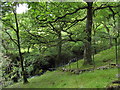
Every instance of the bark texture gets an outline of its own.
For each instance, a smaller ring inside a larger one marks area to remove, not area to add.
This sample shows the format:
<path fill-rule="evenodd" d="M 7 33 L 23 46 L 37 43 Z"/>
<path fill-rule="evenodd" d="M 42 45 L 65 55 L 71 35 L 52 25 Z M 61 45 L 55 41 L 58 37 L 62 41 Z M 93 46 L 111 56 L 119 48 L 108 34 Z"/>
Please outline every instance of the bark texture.
<path fill-rule="evenodd" d="M 91 39 L 92 25 L 92 6 L 93 2 L 86 2 L 88 6 L 87 11 L 87 18 L 86 27 L 86 31 L 85 29 L 86 34 L 84 46 L 84 65 L 88 64 L 92 64 L 93 63 L 92 60 L 92 56 L 91 43 Z"/>

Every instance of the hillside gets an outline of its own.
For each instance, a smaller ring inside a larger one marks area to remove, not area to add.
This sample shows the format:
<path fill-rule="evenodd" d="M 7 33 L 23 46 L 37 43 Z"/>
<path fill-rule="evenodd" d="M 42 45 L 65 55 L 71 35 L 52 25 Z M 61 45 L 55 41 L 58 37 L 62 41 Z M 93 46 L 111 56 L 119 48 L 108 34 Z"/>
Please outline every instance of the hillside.
<path fill-rule="evenodd" d="M 110 69 L 108 70 L 95 70 L 97 71 L 86 73 L 88 72 L 78 75 L 73 74 L 69 73 L 61 72 L 60 71 L 48 72 L 41 76 L 37 76 L 33 78 L 29 79 L 29 82 L 31 83 L 25 84 L 23 85 L 21 81 L 21 83 L 17 83 L 11 86 L 8 87 L 11 88 L 103 88 L 107 86 L 110 82 L 117 79 L 116 76 L 117 71 L 118 73 L 117 69 Z"/>
<path fill-rule="evenodd" d="M 79 60 L 78 63 L 79 70 L 80 69 L 91 68 L 95 67 L 96 68 L 102 66 L 103 66 L 111 64 L 115 64 L 116 62 L 115 58 L 116 60 L 115 53 L 115 47 L 112 47 L 112 48 L 105 50 L 102 51 L 95 55 L 94 56 L 94 60 L 95 66 L 91 65 L 85 66 L 83 66 L 84 61 L 83 60 Z M 73 63 L 72 63 L 69 65 L 64 66 L 64 67 L 69 69 L 69 68 L 73 69 L 77 69 L 77 62 Z M 120 55 L 118 55 L 118 62 L 120 59 Z M 118 52 L 120 52 L 120 47 L 118 47 Z"/>
<path fill-rule="evenodd" d="M 22 82 L 13 84 L 13 85 L 6 87 L 9 88 L 104 88 L 112 82 L 112 81 L 117 80 L 117 78 L 116 74 L 118 74 L 118 68 L 114 67 L 115 68 L 104 69 L 106 70 L 101 69 L 99 70 L 95 69 L 94 71 L 86 72 L 82 73 L 78 75 L 74 74 L 70 72 L 63 72 L 59 70 L 53 71 L 52 72 L 48 71 L 44 74 L 40 76 L 35 76 L 31 78 L 27 79 L 29 80 L 29 83 L 25 84 L 22 84 Z M 109 64 L 114 64 L 115 62 L 115 51 L 114 53 L 115 47 L 110 48 L 112 49 L 108 49 L 101 52 L 95 55 L 95 68 L 102 66 L 108 65 L 109 67 Z M 79 66 L 79 69 L 86 69 L 94 67 L 92 66 L 82 66 L 83 62 L 83 60 L 79 60 L 78 62 Z M 76 64 L 77 62 L 73 63 L 71 63 L 71 69 L 76 69 Z M 69 69 L 69 65 L 67 66 L 66 66 L 63 68 Z M 118 60 L 120 60 L 120 54 L 118 57 Z M 119 50 L 120 52 L 120 47 Z"/>

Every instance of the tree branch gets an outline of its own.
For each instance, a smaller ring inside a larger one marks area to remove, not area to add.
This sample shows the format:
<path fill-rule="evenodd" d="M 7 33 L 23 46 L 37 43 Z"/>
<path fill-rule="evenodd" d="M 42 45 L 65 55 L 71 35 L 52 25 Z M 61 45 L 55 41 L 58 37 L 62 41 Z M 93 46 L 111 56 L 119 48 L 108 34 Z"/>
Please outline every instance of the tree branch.
<path fill-rule="evenodd" d="M 7 31 L 5 31 L 12 41 L 17 45 L 19 44 L 12 38 L 12 37 Z"/>
<path fill-rule="evenodd" d="M 78 12 L 78 11 L 82 9 L 86 9 L 88 7 L 80 7 L 78 8 L 74 11 L 70 13 L 66 13 L 66 14 L 60 17 L 57 17 L 55 20 L 46 22 L 45 24 L 49 23 L 53 23 L 59 20 L 60 19 L 64 18 L 68 15 L 71 15 Z M 37 20 L 42 21 L 47 21 L 47 19 L 41 20 L 38 19 L 39 14 L 36 18 Z M 40 24 L 42 24 L 41 22 Z"/>
<path fill-rule="evenodd" d="M 93 11 L 93 13 L 97 10 L 108 8 L 113 8 L 120 7 L 120 5 L 115 6 L 111 6 L 107 5 L 109 6 L 99 7 L 95 8 Z"/>
<path fill-rule="evenodd" d="M 80 21 L 84 21 L 87 17 L 86 15 L 84 18 L 77 20 L 74 21 L 72 25 L 67 28 L 66 30 L 70 29 L 72 27 Z"/>
<path fill-rule="evenodd" d="M 57 32 L 56 28 L 51 24 L 53 23 L 49 23 L 49 24 L 53 29 L 52 30 L 56 32 Z"/>
<path fill-rule="evenodd" d="M 17 31 L 11 24 L 10 26 L 16 33 Z"/>

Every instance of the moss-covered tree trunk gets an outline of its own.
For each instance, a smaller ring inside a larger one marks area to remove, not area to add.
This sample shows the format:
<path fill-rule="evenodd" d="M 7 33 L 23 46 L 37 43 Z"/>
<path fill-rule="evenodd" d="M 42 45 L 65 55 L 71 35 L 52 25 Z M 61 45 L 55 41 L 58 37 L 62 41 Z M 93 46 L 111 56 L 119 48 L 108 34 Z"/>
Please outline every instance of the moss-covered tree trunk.
<path fill-rule="evenodd" d="M 88 7 L 87 10 L 87 15 L 86 28 L 85 33 L 86 31 L 86 36 L 84 46 L 84 65 L 88 64 L 92 64 L 92 56 L 91 43 L 91 39 L 92 25 L 92 6 L 93 2 L 87 2 Z"/>

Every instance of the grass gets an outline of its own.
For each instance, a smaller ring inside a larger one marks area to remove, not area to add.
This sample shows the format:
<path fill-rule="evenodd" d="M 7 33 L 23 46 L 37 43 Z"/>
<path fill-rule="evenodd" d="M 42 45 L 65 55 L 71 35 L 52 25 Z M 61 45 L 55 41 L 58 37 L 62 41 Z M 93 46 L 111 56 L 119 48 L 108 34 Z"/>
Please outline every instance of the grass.
<path fill-rule="evenodd" d="M 52 72 L 48 71 L 44 74 L 40 76 L 37 76 L 33 78 L 30 78 L 28 79 L 30 83 L 26 84 L 22 84 L 22 82 L 16 83 L 12 85 L 7 87 L 8 88 L 104 88 L 112 82 L 112 81 L 117 80 L 116 74 L 118 74 L 118 69 L 116 68 L 110 68 L 112 69 L 101 70 L 97 70 L 89 72 L 85 72 L 81 74 L 77 75 L 73 74 L 69 72 L 62 72 L 58 70 Z M 108 65 L 110 63 L 115 63 L 115 53 L 114 51 L 115 47 L 110 48 L 112 49 L 105 50 L 95 55 L 95 59 L 96 67 L 102 66 L 104 65 Z M 83 60 L 80 60 L 78 61 L 79 65 L 79 69 L 88 68 L 93 67 L 91 66 L 82 66 L 83 62 Z M 75 69 L 76 67 L 76 62 L 71 64 L 71 68 Z M 120 55 L 117 57 L 119 57 L 118 59 L 120 60 Z M 64 67 L 67 68 L 69 68 L 69 66 Z M 105 61 L 107 62 L 102 62 Z"/>
<path fill-rule="evenodd" d="M 112 47 L 112 48 L 102 51 L 94 56 L 95 68 L 96 66 L 96 68 L 100 66 L 108 65 L 112 63 L 116 63 L 115 56 L 115 47 Z M 83 66 L 84 60 L 82 59 L 83 60 L 79 60 L 78 63 L 79 69 L 93 68 L 94 66 L 92 65 Z M 68 65 L 64 67 L 67 68 L 69 69 L 69 68 L 73 69 L 77 69 L 77 62 L 73 63 L 71 63 L 70 66 Z M 120 59 L 120 54 L 118 54 L 118 62 Z M 119 51 L 117 52 L 120 52 L 120 48 L 119 46 Z M 105 61 L 106 61 L 106 62 L 105 63 Z"/>
<path fill-rule="evenodd" d="M 52 72 L 48 72 L 41 76 L 37 76 L 34 78 L 28 79 L 30 83 L 26 84 L 22 84 L 22 82 L 18 83 L 15 84 L 8 87 L 9 88 L 104 88 L 112 81 L 118 79 L 115 76 L 118 71 L 117 72 L 117 67 L 116 69 L 112 68 L 113 69 L 101 70 L 97 70 L 90 72 L 86 72 L 82 74 L 78 75 L 72 74 L 68 72 L 64 73 L 65 72 L 56 71 Z"/>

